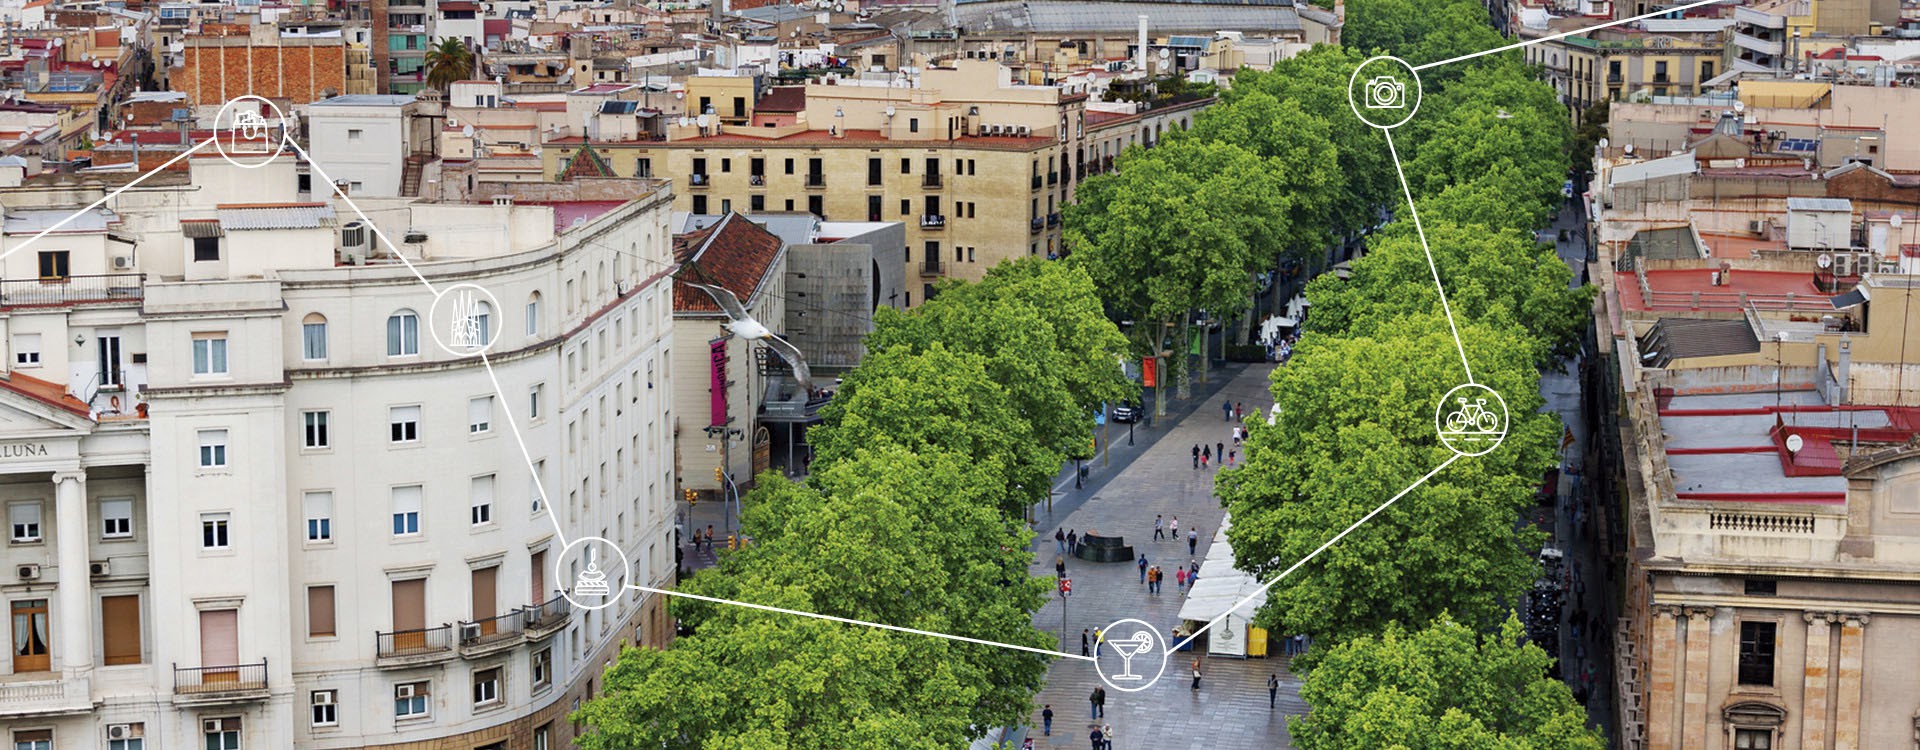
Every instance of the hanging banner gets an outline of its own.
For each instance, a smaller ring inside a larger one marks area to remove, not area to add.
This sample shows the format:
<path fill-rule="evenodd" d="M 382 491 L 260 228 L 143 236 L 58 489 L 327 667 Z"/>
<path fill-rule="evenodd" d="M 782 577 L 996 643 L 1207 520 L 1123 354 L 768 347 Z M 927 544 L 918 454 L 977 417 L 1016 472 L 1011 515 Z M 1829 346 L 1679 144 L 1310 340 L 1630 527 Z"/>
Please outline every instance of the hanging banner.
<path fill-rule="evenodd" d="M 1142 359 L 1142 372 L 1143 386 L 1149 388 L 1157 387 L 1157 358 L 1151 357 L 1147 357 Z"/>
<path fill-rule="evenodd" d="M 728 355 L 726 338 L 710 339 L 710 426 L 721 426 L 728 423 L 727 378 Z"/>

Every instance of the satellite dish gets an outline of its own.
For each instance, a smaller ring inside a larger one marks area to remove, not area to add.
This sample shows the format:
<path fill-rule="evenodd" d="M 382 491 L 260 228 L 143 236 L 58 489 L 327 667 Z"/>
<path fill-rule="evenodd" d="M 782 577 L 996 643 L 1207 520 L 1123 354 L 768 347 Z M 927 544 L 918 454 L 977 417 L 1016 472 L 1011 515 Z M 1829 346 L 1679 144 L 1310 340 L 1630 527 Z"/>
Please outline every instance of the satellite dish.
<path fill-rule="evenodd" d="M 1634 145 L 1628 142 L 1623 148 L 1625 155 L 1632 155 L 1634 150 Z"/>
<path fill-rule="evenodd" d="M 1160 59 L 1164 61 L 1169 59 L 1171 55 L 1170 50 L 1164 48 L 1159 51 L 1159 55 Z"/>
<path fill-rule="evenodd" d="M 1738 100 L 1734 100 L 1733 107 L 1734 112 L 1739 113 L 1743 112 L 1745 108 L 1744 102 Z"/>
<path fill-rule="evenodd" d="M 1597 143 L 1598 148 L 1603 150 L 1608 148 L 1610 144 L 1608 139 L 1604 138 L 1600 138 Z"/>
<path fill-rule="evenodd" d="M 1822 269 L 1827 269 L 1832 266 L 1834 258 L 1831 254 L 1822 252 L 1816 259 L 1817 266 Z"/>
<path fill-rule="evenodd" d="M 475 130 L 471 125 L 462 125 L 462 135 L 469 138 L 473 137 Z"/>
<path fill-rule="evenodd" d="M 1792 453 L 1797 453 L 1804 447 L 1804 439 L 1799 434 L 1791 434 L 1786 438 L 1785 443 L 1787 449 Z"/>
<path fill-rule="evenodd" d="M 897 110 L 892 106 L 890 105 L 885 108 L 884 112 L 885 116 L 891 118 L 897 114 Z"/>
<path fill-rule="evenodd" d="M 1891 227 L 1897 229 L 1901 227 L 1903 223 L 1903 219 L 1900 213 L 1895 213 L 1890 216 L 1889 223 Z"/>

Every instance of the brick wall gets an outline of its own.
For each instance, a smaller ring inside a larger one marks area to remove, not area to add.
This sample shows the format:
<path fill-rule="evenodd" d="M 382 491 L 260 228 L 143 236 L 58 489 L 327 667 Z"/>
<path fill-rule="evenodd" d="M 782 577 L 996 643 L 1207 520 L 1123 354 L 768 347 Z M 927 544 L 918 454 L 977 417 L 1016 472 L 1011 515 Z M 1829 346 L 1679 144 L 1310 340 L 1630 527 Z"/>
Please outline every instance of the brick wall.
<path fill-rule="evenodd" d="M 191 101 L 203 104 L 219 103 L 248 94 L 301 105 L 346 92 L 345 48 L 339 45 L 284 45 L 262 46 L 221 43 L 192 45 L 185 50 L 183 68 L 173 75 L 171 82 L 175 90 L 186 92 Z"/>

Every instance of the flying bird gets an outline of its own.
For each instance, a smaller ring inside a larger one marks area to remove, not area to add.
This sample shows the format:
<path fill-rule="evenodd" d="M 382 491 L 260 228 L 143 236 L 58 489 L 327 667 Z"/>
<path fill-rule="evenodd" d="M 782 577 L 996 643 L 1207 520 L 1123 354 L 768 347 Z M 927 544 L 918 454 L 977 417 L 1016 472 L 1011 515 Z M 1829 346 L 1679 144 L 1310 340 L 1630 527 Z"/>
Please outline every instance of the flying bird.
<path fill-rule="evenodd" d="M 729 321 L 726 326 L 730 332 L 745 339 L 762 341 L 779 356 L 788 363 L 804 393 L 811 395 L 814 391 L 809 368 L 800 351 L 791 343 L 773 334 L 771 330 L 751 316 L 733 293 L 722 287 L 689 281 L 682 279 L 685 283 L 708 294 L 728 317 Z"/>

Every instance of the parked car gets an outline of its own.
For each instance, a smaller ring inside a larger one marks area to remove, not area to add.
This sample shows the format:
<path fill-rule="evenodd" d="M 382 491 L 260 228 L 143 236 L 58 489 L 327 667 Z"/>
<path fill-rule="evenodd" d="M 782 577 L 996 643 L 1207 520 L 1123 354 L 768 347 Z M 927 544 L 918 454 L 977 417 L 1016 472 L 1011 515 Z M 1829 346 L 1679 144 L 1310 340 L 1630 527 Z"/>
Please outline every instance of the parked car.
<path fill-rule="evenodd" d="M 1133 423 L 1139 421 L 1141 414 L 1141 409 L 1139 405 L 1125 401 L 1115 404 L 1112 408 L 1112 418 L 1115 422 L 1124 423 Z"/>

